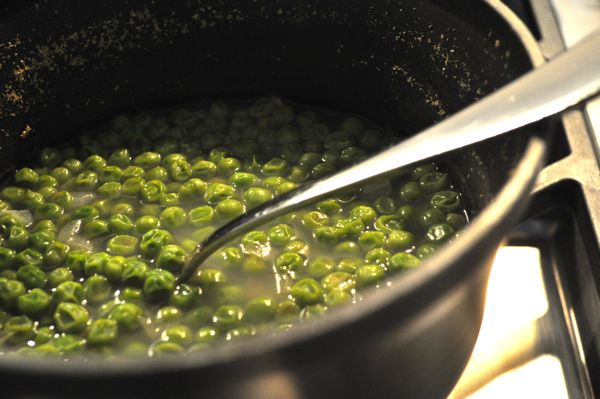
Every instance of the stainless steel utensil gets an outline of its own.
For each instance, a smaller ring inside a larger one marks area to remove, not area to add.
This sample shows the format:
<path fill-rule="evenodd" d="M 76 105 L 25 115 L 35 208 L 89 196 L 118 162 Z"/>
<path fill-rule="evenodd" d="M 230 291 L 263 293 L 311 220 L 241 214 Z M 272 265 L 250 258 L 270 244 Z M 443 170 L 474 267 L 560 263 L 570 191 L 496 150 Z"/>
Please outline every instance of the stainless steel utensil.
<path fill-rule="evenodd" d="M 270 220 L 330 194 L 336 191 L 393 171 L 405 166 L 503 134 L 558 113 L 600 92 L 600 31 L 596 31 L 576 45 L 550 62 L 509 84 L 445 120 L 379 153 L 341 171 L 280 196 L 252 210 L 224 225 L 198 246 L 179 276 L 179 281 L 186 281 L 200 265 L 216 250 L 235 237 Z"/>

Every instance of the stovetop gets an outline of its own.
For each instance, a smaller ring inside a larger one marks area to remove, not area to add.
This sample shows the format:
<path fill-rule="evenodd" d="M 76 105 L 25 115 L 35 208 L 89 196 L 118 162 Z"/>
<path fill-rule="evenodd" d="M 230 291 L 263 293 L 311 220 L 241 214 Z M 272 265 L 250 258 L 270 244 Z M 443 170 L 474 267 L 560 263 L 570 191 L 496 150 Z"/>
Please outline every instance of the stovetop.
<path fill-rule="evenodd" d="M 493 398 L 593 398 L 600 397 L 600 340 L 600 96 L 586 104 L 563 113 L 546 168 L 540 175 L 528 217 L 507 236 L 507 246 L 499 250 L 491 274 L 483 324 L 472 358 L 450 398 L 488 399 Z M 539 42 L 544 56 L 551 59 L 600 26 L 600 0 L 503 0 L 526 24 Z"/>

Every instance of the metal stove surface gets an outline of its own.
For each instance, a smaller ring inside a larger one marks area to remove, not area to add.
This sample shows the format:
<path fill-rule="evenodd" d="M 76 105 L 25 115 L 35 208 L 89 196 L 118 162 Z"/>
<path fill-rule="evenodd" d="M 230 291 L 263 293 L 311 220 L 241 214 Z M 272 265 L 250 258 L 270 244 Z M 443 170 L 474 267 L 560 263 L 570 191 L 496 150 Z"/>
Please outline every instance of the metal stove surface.
<path fill-rule="evenodd" d="M 562 118 L 550 156 L 549 165 L 540 175 L 529 218 L 506 238 L 509 245 L 499 250 L 492 271 L 483 325 L 471 360 L 450 398 L 488 399 L 493 398 L 600 398 L 600 157 L 600 97 L 582 106 L 566 112 Z M 600 0 L 504 0 L 530 28 L 538 40 L 545 56 L 550 59 L 600 26 Z"/>

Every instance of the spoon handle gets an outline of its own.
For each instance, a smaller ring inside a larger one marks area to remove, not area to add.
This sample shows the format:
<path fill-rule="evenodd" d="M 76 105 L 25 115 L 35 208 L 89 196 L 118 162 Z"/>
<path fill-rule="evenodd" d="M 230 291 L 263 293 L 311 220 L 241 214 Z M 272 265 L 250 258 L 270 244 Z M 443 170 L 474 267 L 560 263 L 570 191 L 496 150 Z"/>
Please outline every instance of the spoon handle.
<path fill-rule="evenodd" d="M 179 280 L 184 282 L 209 255 L 231 239 L 278 216 L 285 214 L 342 188 L 350 186 L 414 163 L 476 143 L 516 129 L 560 112 L 600 92 L 600 31 L 596 31 L 578 44 L 554 59 L 441 122 L 381 152 L 330 176 L 302 186 L 244 214 L 220 228 L 196 249 L 180 274 Z"/>

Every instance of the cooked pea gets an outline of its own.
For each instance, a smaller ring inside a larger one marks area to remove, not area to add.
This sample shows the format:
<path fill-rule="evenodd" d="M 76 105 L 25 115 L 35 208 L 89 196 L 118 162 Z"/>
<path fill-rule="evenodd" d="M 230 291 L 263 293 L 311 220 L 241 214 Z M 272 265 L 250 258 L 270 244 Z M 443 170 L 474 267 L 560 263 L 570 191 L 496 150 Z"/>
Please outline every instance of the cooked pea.
<path fill-rule="evenodd" d="M 98 182 L 98 174 L 92 171 L 88 170 L 82 172 L 76 176 L 74 183 L 75 188 L 79 190 L 92 190 L 97 186 Z"/>
<path fill-rule="evenodd" d="M 78 274 L 83 273 L 87 255 L 86 251 L 80 250 L 72 250 L 66 254 L 64 261 L 64 266 L 70 269 L 73 273 Z"/>
<path fill-rule="evenodd" d="M 429 241 L 434 242 L 442 242 L 447 240 L 454 235 L 455 231 L 450 225 L 445 223 L 440 223 L 442 224 L 437 224 L 430 227 L 427 231 L 426 236 Z"/>
<path fill-rule="evenodd" d="M 407 253 L 401 252 L 393 255 L 390 259 L 389 266 L 391 270 L 411 269 L 417 267 L 421 262 L 419 258 L 414 255 Z"/>
<path fill-rule="evenodd" d="M 91 323 L 90 328 L 87 334 L 87 340 L 90 345 L 95 346 L 102 345 L 106 345 L 112 343 L 117 340 L 118 336 L 118 325 L 116 320 L 108 319 L 101 318 L 96 320 Z"/>
<path fill-rule="evenodd" d="M 9 269 L 12 267 L 16 254 L 17 253 L 13 250 L 8 248 L 2 247 L 0 247 L 0 270 L 4 270 Z"/>
<path fill-rule="evenodd" d="M 438 245 L 434 243 L 426 243 L 417 247 L 415 254 L 419 259 L 423 259 L 429 256 L 430 256 L 437 251 L 438 247 Z"/>
<path fill-rule="evenodd" d="M 280 224 L 273 227 L 269 230 L 269 239 L 273 246 L 282 247 L 289 243 L 294 236 L 294 232 L 291 226 L 287 224 Z"/>
<path fill-rule="evenodd" d="M 332 227 L 326 226 L 324 227 L 318 227 L 313 230 L 313 235 L 317 242 L 324 244 L 335 244 L 339 242 L 342 235 L 339 229 Z"/>
<path fill-rule="evenodd" d="M 339 306 L 343 304 L 350 303 L 354 297 L 348 291 L 340 289 L 333 289 L 325 293 L 324 298 L 324 302 L 326 306 L 330 307 Z"/>
<path fill-rule="evenodd" d="M 47 246 L 44 253 L 44 261 L 45 265 L 49 268 L 53 268 L 57 267 L 62 264 L 66 257 L 66 256 L 70 249 L 69 245 L 59 241 L 55 241 Z"/>
<path fill-rule="evenodd" d="M 187 257 L 185 251 L 180 247 L 176 245 L 165 245 L 160 252 L 156 261 L 156 266 L 176 273 L 180 272 L 186 262 Z"/>
<path fill-rule="evenodd" d="M 58 185 L 58 181 L 54 176 L 44 174 L 39 176 L 37 183 L 37 188 L 40 189 L 48 187 L 56 188 Z"/>
<path fill-rule="evenodd" d="M 351 239 L 355 239 L 359 237 L 365 230 L 365 226 L 363 222 L 360 218 L 348 218 L 346 219 L 340 219 L 336 222 L 335 226 L 335 230 L 341 237 Z"/>
<path fill-rule="evenodd" d="M 121 278 L 122 282 L 128 285 L 133 286 L 142 286 L 147 276 L 149 268 L 147 264 L 141 260 L 129 258 L 125 263 L 121 274 Z"/>
<path fill-rule="evenodd" d="M 388 236 L 386 240 L 386 246 L 391 249 L 399 251 L 401 250 L 405 250 L 413 246 L 415 239 L 414 234 L 409 231 L 403 230 L 396 230 L 391 232 Z"/>
<path fill-rule="evenodd" d="M 108 234 L 109 230 L 109 223 L 104 220 L 96 219 L 98 220 L 93 220 L 86 223 L 83 228 L 83 234 L 87 239 L 91 239 L 99 237 Z"/>
<path fill-rule="evenodd" d="M 121 183 L 115 182 L 106 182 L 98 187 L 97 191 L 100 196 L 104 198 L 111 199 L 116 199 L 120 197 L 122 192 L 122 187 Z"/>
<path fill-rule="evenodd" d="M 347 255 L 357 256 L 361 253 L 361 248 L 358 243 L 357 243 L 353 241 L 344 241 L 337 244 L 334 248 L 334 252 L 337 254 L 344 255 L 349 256 Z"/>
<path fill-rule="evenodd" d="M 447 185 L 448 178 L 446 173 L 439 172 L 432 172 L 425 174 L 419 178 L 419 185 L 425 192 L 429 193 L 433 193 L 444 189 Z"/>
<path fill-rule="evenodd" d="M 168 228 L 175 228 L 183 226 L 186 220 L 187 216 L 184 210 L 180 207 L 172 206 L 173 207 L 168 207 L 163 210 L 160 216 L 161 225 L 162 225 Z"/>
<path fill-rule="evenodd" d="M 259 187 L 250 187 L 244 192 L 243 197 L 245 203 L 248 208 L 253 208 L 258 206 L 272 199 L 273 195 L 271 191 L 267 189 Z"/>
<path fill-rule="evenodd" d="M 305 214 L 302 218 L 302 224 L 308 228 L 312 228 L 312 229 L 325 226 L 329 224 L 329 219 L 326 214 L 321 212 L 313 211 Z"/>
<path fill-rule="evenodd" d="M 78 173 L 82 171 L 83 165 L 80 160 L 72 158 L 71 159 L 67 159 L 61 164 L 68 169 L 73 173 Z"/>
<path fill-rule="evenodd" d="M 321 287 L 318 282 L 311 278 L 305 278 L 295 283 L 291 290 L 291 294 L 294 299 L 299 306 L 304 306 L 318 303 L 323 300 L 323 291 Z"/>
<path fill-rule="evenodd" d="M 130 177 L 126 179 L 122 182 L 121 190 L 122 194 L 129 196 L 137 196 L 145 185 L 145 180 L 141 177 Z"/>
<path fill-rule="evenodd" d="M 130 165 L 123 170 L 123 177 L 124 179 L 128 179 L 132 177 L 141 177 L 143 176 L 145 172 L 143 168 L 138 166 Z"/>
<path fill-rule="evenodd" d="M 159 228 L 161 226 L 160 221 L 157 217 L 149 215 L 145 215 L 138 218 L 135 222 L 135 231 L 139 234 L 143 234 L 150 230 Z"/>
<path fill-rule="evenodd" d="M 199 178 L 206 179 L 211 178 L 215 176 L 217 172 L 217 168 L 216 164 L 210 161 L 206 160 L 198 160 L 192 164 L 192 176 Z"/>
<path fill-rule="evenodd" d="M 136 165 L 148 170 L 161 164 L 161 156 L 159 153 L 146 151 L 136 156 L 133 162 L 135 166 Z"/>
<path fill-rule="evenodd" d="M 308 264 L 307 271 L 308 275 L 316 279 L 320 278 L 328 274 L 334 270 L 335 266 L 335 262 L 330 258 L 323 256 L 318 256 Z"/>
<path fill-rule="evenodd" d="M 85 222 L 88 222 L 92 220 L 97 219 L 100 215 L 99 211 L 94 207 L 90 205 L 86 205 L 79 208 L 73 212 L 72 217 L 74 219 L 80 219 Z"/>
<path fill-rule="evenodd" d="M 244 205 L 240 201 L 233 199 L 226 199 L 219 202 L 215 207 L 215 212 L 218 217 L 229 220 L 241 215 L 245 212 Z"/>
<path fill-rule="evenodd" d="M 87 309 L 81 305 L 69 302 L 59 303 L 54 313 L 54 319 L 55 325 L 59 331 L 67 333 L 77 333 L 81 332 L 85 329 L 89 319 L 89 313 Z"/>
<path fill-rule="evenodd" d="M 25 264 L 17 269 L 17 278 L 22 282 L 29 288 L 41 288 L 45 286 L 47 282 L 47 277 L 45 273 L 38 267 L 33 264 Z"/>
<path fill-rule="evenodd" d="M 97 274 L 91 276 L 87 278 L 83 285 L 85 297 L 87 301 L 93 304 L 97 304 L 101 303 L 105 301 L 109 298 L 112 293 L 112 288 L 110 283 L 106 277 Z"/>
<path fill-rule="evenodd" d="M 405 184 L 401 187 L 399 192 L 401 199 L 407 202 L 412 203 L 419 202 L 423 200 L 424 194 L 423 190 L 419 184 L 412 181 Z"/>
<path fill-rule="evenodd" d="M 124 214 L 118 213 L 113 214 L 108 221 L 109 231 L 114 234 L 122 234 L 131 232 L 134 228 L 134 224 L 130 217 Z"/>
<path fill-rule="evenodd" d="M 14 178 L 15 182 L 21 185 L 32 188 L 36 186 L 39 178 L 39 174 L 32 169 L 25 167 L 27 168 L 22 168 L 18 170 L 15 174 Z"/>
<path fill-rule="evenodd" d="M 48 280 L 48 285 L 51 287 L 56 287 L 62 283 L 68 281 L 72 281 L 74 277 L 72 272 L 69 268 L 65 267 L 58 267 L 50 272 L 47 276 Z"/>
<path fill-rule="evenodd" d="M 232 187 L 225 184 L 219 183 L 212 183 L 208 185 L 208 186 L 204 196 L 204 200 L 210 204 L 216 204 L 226 199 L 231 198 L 235 195 L 235 189 Z"/>
<path fill-rule="evenodd" d="M 217 253 L 217 258 L 220 264 L 226 267 L 237 267 L 241 265 L 242 261 L 242 253 L 239 248 L 235 247 L 228 247 L 223 249 Z"/>
<path fill-rule="evenodd" d="M 119 328 L 129 332 L 134 331 L 140 328 L 142 324 L 142 319 L 144 312 L 141 307 L 133 303 L 123 303 L 115 306 L 110 312 L 109 319 L 114 320 L 118 324 Z"/>
<path fill-rule="evenodd" d="M 173 237 L 169 231 L 160 229 L 152 229 L 143 234 L 140 245 L 141 252 L 147 256 L 153 256 L 159 253 L 165 245 L 169 244 L 173 241 Z"/>
<path fill-rule="evenodd" d="M 436 208 L 428 208 L 421 213 L 418 218 L 419 224 L 424 228 L 428 228 L 432 226 L 437 224 L 444 223 L 445 220 L 445 216 L 443 212 Z"/>
<path fill-rule="evenodd" d="M 5 242 L 5 245 L 10 248 L 18 251 L 23 249 L 27 246 L 29 239 L 29 232 L 24 227 L 18 226 L 12 226 L 9 231 L 9 234 Z"/>
<path fill-rule="evenodd" d="M 122 168 L 129 166 L 132 160 L 131 154 L 127 148 L 119 148 L 113 151 L 108 160 L 110 164 L 115 165 Z"/>
<path fill-rule="evenodd" d="M 439 209 L 444 212 L 448 212 L 457 210 L 460 205 L 460 198 L 458 193 L 453 191 L 439 191 L 432 195 L 430 201 L 430 205 L 435 208 Z"/>
<path fill-rule="evenodd" d="M 137 248 L 138 240 L 136 237 L 129 235 L 116 235 L 109 240 L 107 244 L 107 252 L 113 255 L 128 256 L 134 254 Z"/>
<path fill-rule="evenodd" d="M 227 331 L 231 329 L 240 325 L 242 319 L 244 314 L 242 308 L 236 305 L 224 305 L 216 310 L 213 316 L 213 322 L 217 328 L 223 331 Z"/>
<path fill-rule="evenodd" d="M 106 262 L 110 259 L 110 255 L 105 252 L 99 252 L 95 253 L 90 253 L 85 255 L 85 262 L 83 266 L 83 270 L 85 275 L 89 276 L 95 274 L 103 274 Z"/>
<path fill-rule="evenodd" d="M 406 223 L 403 218 L 397 215 L 382 215 L 375 220 L 374 227 L 378 230 L 388 234 L 396 230 L 401 230 L 406 227 Z"/>
<path fill-rule="evenodd" d="M 159 269 L 154 269 L 149 271 L 143 285 L 143 291 L 145 298 L 151 301 L 164 301 L 168 299 L 172 292 L 175 286 L 175 277 L 170 271 Z"/>
<path fill-rule="evenodd" d="M 346 272 L 340 271 L 335 271 L 323 276 L 321 280 L 321 284 L 323 288 L 327 291 L 334 290 L 351 290 L 355 287 L 355 283 L 352 274 Z"/>
<path fill-rule="evenodd" d="M 169 299 L 169 304 L 177 307 L 181 309 L 188 309 L 193 306 L 199 296 L 199 292 L 198 288 L 187 284 L 179 284 L 171 293 Z"/>
<path fill-rule="evenodd" d="M 34 325 L 32 321 L 26 316 L 15 316 L 10 318 L 4 323 L 3 330 L 7 337 L 6 342 L 13 345 L 23 343 L 32 338 L 34 334 Z"/>
<path fill-rule="evenodd" d="M 369 264 L 358 267 L 355 273 L 355 280 L 358 287 L 362 287 L 370 285 L 376 284 L 382 280 L 385 274 L 385 269 L 381 265 L 377 264 Z"/>
<path fill-rule="evenodd" d="M 60 205 L 52 203 L 47 203 L 39 206 L 35 211 L 35 216 L 36 220 L 49 219 L 55 221 L 59 219 L 64 213 L 64 209 Z"/>
<path fill-rule="evenodd" d="M 372 263 L 376 264 L 385 265 L 388 263 L 390 255 L 389 251 L 388 251 L 383 248 L 374 248 L 370 250 L 365 254 L 365 261 L 368 263 Z"/>
<path fill-rule="evenodd" d="M 150 180 L 145 183 L 141 188 L 139 194 L 141 199 L 145 202 L 149 203 L 158 202 L 161 196 L 167 192 L 167 188 L 163 182 L 159 180 Z"/>
<path fill-rule="evenodd" d="M 98 176 L 100 183 L 113 182 L 120 182 L 123 178 L 123 171 L 120 167 L 116 166 L 106 166 L 99 170 Z"/>
<path fill-rule="evenodd" d="M 5 279 L 0 276 L 0 301 L 5 308 L 10 309 L 16 307 L 17 305 L 18 298 L 26 293 L 26 289 L 24 284 L 20 281 L 15 280 L 11 279 Z"/>
<path fill-rule="evenodd" d="M 188 203 L 192 202 L 197 201 L 203 198 L 209 184 L 198 178 L 193 178 L 188 180 L 181 185 L 178 190 L 179 197 L 184 203 Z"/>
<path fill-rule="evenodd" d="M 144 173 L 144 178 L 147 180 L 156 180 L 164 182 L 167 182 L 169 177 L 168 171 L 164 167 L 160 166 L 155 166 L 157 167 L 152 168 Z"/>

